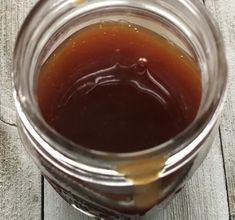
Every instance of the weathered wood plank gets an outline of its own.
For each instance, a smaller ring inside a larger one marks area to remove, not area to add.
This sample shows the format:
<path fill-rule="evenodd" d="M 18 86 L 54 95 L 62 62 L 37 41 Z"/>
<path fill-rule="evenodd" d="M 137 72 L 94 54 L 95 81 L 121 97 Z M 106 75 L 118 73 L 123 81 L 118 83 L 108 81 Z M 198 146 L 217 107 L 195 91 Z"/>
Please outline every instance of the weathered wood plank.
<path fill-rule="evenodd" d="M 30 219 L 39 220 L 41 215 L 40 210 L 41 205 L 40 196 L 40 176 L 39 172 L 23 148 L 20 142 L 15 124 L 15 113 L 12 95 L 11 80 L 12 52 L 17 32 L 22 21 L 34 1 L 32 0 L 23 1 L 11 0 L 0 0 L 0 80 L 0 159 L 0 219 L 5 220 L 17 220 L 21 219 L 28 220 Z"/>
<path fill-rule="evenodd" d="M 45 188 L 44 201 L 44 210 L 45 220 L 89 220 L 91 219 L 87 217 L 73 208 L 58 195 L 55 191 L 50 185 L 47 181 L 45 181 L 45 185 L 44 190 Z"/>
<path fill-rule="evenodd" d="M 225 167 L 227 183 L 227 187 L 229 200 L 229 204 L 231 219 L 235 220 L 235 4 L 234 0 L 206 0 L 206 5 L 212 12 L 215 16 L 224 37 L 225 45 L 227 53 L 228 62 L 229 68 L 229 86 L 227 100 L 225 106 L 222 123 L 221 124 L 221 133 L 223 149 Z"/>

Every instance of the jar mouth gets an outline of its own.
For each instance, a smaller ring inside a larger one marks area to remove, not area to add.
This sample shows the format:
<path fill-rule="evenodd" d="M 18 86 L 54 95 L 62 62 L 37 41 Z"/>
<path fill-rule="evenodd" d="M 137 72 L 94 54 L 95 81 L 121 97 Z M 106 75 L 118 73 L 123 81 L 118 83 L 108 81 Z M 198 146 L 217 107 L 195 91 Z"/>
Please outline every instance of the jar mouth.
<path fill-rule="evenodd" d="M 199 61 L 203 59 L 207 61 L 208 67 L 204 62 L 200 67 L 202 72 L 204 71 L 213 72 L 214 79 L 207 79 L 208 82 L 216 80 L 204 93 L 202 102 L 196 118 L 186 129 L 173 138 L 155 147 L 145 150 L 127 153 L 110 153 L 98 151 L 86 148 L 75 143 L 65 138 L 49 126 L 44 120 L 41 115 L 33 94 L 33 89 L 27 89 L 22 87 L 22 81 L 26 82 L 33 80 L 33 76 L 28 76 L 22 74 L 25 72 L 33 72 L 33 68 L 27 69 L 25 67 L 27 59 L 19 58 L 23 53 L 25 57 L 28 50 L 34 51 L 32 42 L 27 42 L 28 38 L 32 38 L 31 34 L 42 26 L 35 26 L 39 20 L 39 17 L 43 15 L 42 11 L 50 4 L 39 2 L 32 11 L 25 22 L 19 34 L 14 53 L 14 93 L 18 115 L 24 127 L 41 145 L 46 147 L 42 151 L 49 153 L 51 157 L 57 157 L 58 160 L 65 160 L 63 162 L 72 166 L 84 164 L 95 167 L 110 168 L 110 166 L 106 167 L 108 162 L 113 164 L 118 161 L 136 160 L 155 155 L 167 155 L 166 167 L 171 167 L 187 157 L 188 160 L 190 154 L 191 158 L 196 153 L 198 144 L 202 142 L 208 136 L 215 125 L 222 107 L 227 83 L 227 68 L 222 39 L 220 32 L 212 18 L 208 14 L 200 3 L 193 3 L 188 0 L 176 2 L 171 0 L 158 0 L 158 8 L 152 0 L 147 3 L 138 0 L 133 7 L 133 1 L 111 1 L 117 7 L 127 7 L 129 12 L 132 7 L 137 8 L 142 8 L 152 14 L 157 12 L 162 13 L 161 16 L 172 16 L 169 18 L 182 28 L 186 36 L 197 42 L 194 46 L 206 47 L 202 52 L 198 51 L 194 52 L 200 56 Z M 110 6 L 110 1 L 97 1 L 81 4 L 75 1 L 62 1 L 54 4 L 52 12 L 57 12 L 66 13 L 72 3 L 74 10 L 81 10 L 81 14 L 87 16 L 86 12 L 94 10 L 92 4 L 100 10 Z M 198 22 L 190 33 L 187 28 L 193 19 Z M 179 15 L 171 9 L 178 7 Z M 49 16 L 51 20 L 51 23 L 56 22 L 55 18 Z M 56 26 L 63 25 L 65 21 L 60 21 Z M 198 39 L 198 36 L 202 38 L 201 43 Z M 26 83 L 26 87 L 30 88 L 29 83 Z M 214 56 L 212 61 L 211 52 Z M 200 30 L 200 28 L 207 30 L 206 31 Z M 161 9 L 166 9 L 167 13 Z M 185 15 L 179 11 L 184 11 Z M 43 45 L 43 40 L 39 42 Z M 42 32 L 38 31 L 39 35 Z M 76 148 L 76 151 L 71 150 Z M 34 64 L 36 67 L 36 60 Z"/>

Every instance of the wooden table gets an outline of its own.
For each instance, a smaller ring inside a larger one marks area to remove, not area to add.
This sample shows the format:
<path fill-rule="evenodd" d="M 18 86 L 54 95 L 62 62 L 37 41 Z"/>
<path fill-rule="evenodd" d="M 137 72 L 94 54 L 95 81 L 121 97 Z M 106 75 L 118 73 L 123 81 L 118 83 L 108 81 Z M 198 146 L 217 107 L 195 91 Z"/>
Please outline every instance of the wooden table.
<path fill-rule="evenodd" d="M 24 18 L 36 0 L 0 0 L 0 113 L 0 220 L 86 220 L 90 219 L 76 211 L 63 201 L 43 178 L 38 170 L 23 148 L 19 139 L 15 122 L 15 110 L 12 96 L 11 79 L 12 51 L 17 32 Z M 226 46 L 229 68 L 229 90 L 220 128 L 219 129 L 213 146 L 207 158 L 182 191 L 169 203 L 168 207 L 157 214 L 150 214 L 142 219 L 149 220 L 235 220 L 235 0 L 204 0 L 205 4 L 215 17 L 220 27 L 223 34 Z"/>

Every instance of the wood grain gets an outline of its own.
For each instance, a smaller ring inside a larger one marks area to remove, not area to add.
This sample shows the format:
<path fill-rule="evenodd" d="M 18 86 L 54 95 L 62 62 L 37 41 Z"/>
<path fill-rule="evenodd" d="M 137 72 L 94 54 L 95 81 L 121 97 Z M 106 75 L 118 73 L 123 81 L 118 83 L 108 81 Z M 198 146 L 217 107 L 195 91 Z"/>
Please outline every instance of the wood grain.
<path fill-rule="evenodd" d="M 33 1 L 24 1 L 19 4 L 19 0 L 12 0 L 8 1 L 4 0 L 0 0 L 0 80 L 0 159 L 0 220 L 27 220 L 31 219 L 36 220 L 41 218 L 40 207 L 40 175 L 38 170 L 23 148 L 19 139 L 15 123 L 15 115 L 14 104 L 12 96 L 12 90 L 11 86 L 12 82 L 11 76 L 12 54 L 14 42 L 20 25 L 29 9 L 31 8 Z"/>
<path fill-rule="evenodd" d="M 50 185 L 47 181 L 45 181 L 45 185 L 44 204 L 44 219 L 47 220 L 88 220 L 92 219 L 93 220 L 92 218 L 89 218 L 84 215 L 76 210 L 72 207 L 60 197 Z"/>
<path fill-rule="evenodd" d="M 235 4 L 234 0 L 206 0 L 206 5 L 214 15 L 219 25 L 222 32 L 225 44 L 229 69 L 229 85 L 226 102 L 220 129 L 222 141 L 226 177 L 229 202 L 229 207 L 230 211 L 231 219 L 235 220 Z"/>

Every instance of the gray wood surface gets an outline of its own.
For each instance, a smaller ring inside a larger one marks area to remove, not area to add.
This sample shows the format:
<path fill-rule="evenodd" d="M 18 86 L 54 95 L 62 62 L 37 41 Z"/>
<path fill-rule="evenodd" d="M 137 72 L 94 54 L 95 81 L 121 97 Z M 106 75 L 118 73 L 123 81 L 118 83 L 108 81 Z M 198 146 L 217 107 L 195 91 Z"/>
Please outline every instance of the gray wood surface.
<path fill-rule="evenodd" d="M 13 47 L 16 34 L 23 19 L 33 4 L 37 0 L 26 0 L 22 1 L 14 0 L 0 0 L 0 112 L 0 220 L 26 220 L 30 219 L 37 220 L 91 220 L 75 210 L 62 200 L 45 180 L 41 186 L 41 179 L 40 173 L 24 150 L 21 144 L 16 130 L 15 121 L 15 113 L 12 96 L 11 85 L 11 61 Z M 185 188 L 171 201 L 165 209 L 155 213 L 149 213 L 142 219 L 147 220 L 224 220 L 235 219 L 235 0 L 205 0 L 206 5 L 216 18 L 224 35 L 228 57 L 230 73 L 230 84 L 228 93 L 228 97 L 223 116 L 221 125 L 212 148 L 208 156 L 202 165 L 187 184 Z"/>
<path fill-rule="evenodd" d="M 206 5 L 214 15 L 222 31 L 225 43 L 228 61 L 229 67 L 229 86 L 227 99 L 223 115 L 223 119 L 220 128 L 221 137 L 222 141 L 223 151 L 225 170 L 227 185 L 229 204 L 229 208 L 231 216 L 231 220 L 235 220 L 235 0 L 206 0 Z"/>
<path fill-rule="evenodd" d="M 41 218 L 41 188 L 40 181 L 41 177 L 38 170 L 30 158 L 25 152 L 20 142 L 15 124 L 15 115 L 14 104 L 12 96 L 11 81 L 11 76 L 12 54 L 15 38 L 20 25 L 29 9 L 31 5 L 29 1 L 19 4 L 19 1 L 15 0 L 1 0 L 0 3 L 0 220 L 26 220 L 30 219 L 35 220 Z"/>

